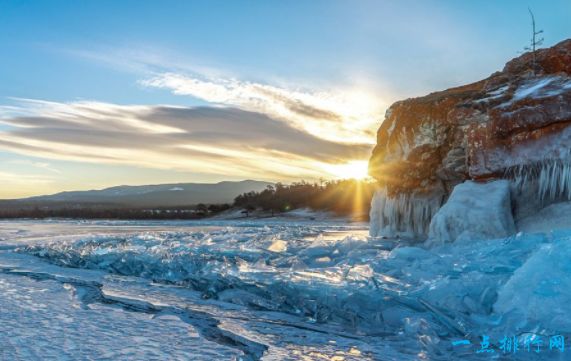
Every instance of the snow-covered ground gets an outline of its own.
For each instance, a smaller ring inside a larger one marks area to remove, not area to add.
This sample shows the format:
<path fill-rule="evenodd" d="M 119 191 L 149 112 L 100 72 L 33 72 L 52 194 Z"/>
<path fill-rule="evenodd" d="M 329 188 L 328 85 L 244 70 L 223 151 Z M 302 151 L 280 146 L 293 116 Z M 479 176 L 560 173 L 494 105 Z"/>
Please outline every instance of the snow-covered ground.
<path fill-rule="evenodd" d="M 571 271 L 567 261 L 571 256 L 571 230 L 533 234 L 525 232 L 502 240 L 466 240 L 425 248 L 402 240 L 369 238 L 367 225 L 332 221 L 306 221 L 268 220 L 234 221 L 214 220 L 200 222 L 66 221 L 0 221 L 0 359 L 13 360 L 90 360 L 94 359 L 125 360 L 405 360 L 568 359 L 570 351 L 549 350 L 549 336 L 571 333 Z M 497 345 L 502 337 L 519 336 L 521 341 L 532 334 L 545 338 L 542 353 L 527 352 L 521 344 L 519 352 L 504 355 Z M 489 336 L 494 353 L 477 353 L 483 335 Z M 470 345 L 452 343 L 459 340 Z"/>

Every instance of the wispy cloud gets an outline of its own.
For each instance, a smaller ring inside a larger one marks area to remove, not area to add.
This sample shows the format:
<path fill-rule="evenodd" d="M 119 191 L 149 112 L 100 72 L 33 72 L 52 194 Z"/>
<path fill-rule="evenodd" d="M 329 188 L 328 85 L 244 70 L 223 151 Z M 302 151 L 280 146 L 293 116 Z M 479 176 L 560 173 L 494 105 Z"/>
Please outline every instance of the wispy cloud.
<path fill-rule="evenodd" d="M 259 112 L 286 121 L 296 128 L 310 133 L 318 137 L 336 142 L 373 144 L 375 131 L 386 105 L 380 98 L 362 90 L 350 89 L 321 92 L 286 88 L 228 78 L 211 78 L 168 72 L 151 77 L 140 82 L 145 86 L 171 90 L 174 94 L 191 96 L 211 103 L 237 107 L 246 110 Z"/>
<path fill-rule="evenodd" d="M 294 127 L 289 123 L 262 113 L 233 108 L 153 106 L 128 106 L 97 102 L 80 102 L 64 103 L 21 99 L 6 107 L 0 106 L 0 122 L 7 124 L 7 129 L 0 131 L 0 149 L 42 158 L 113 164 L 125 164 L 158 169 L 168 169 L 211 174 L 278 179 L 317 178 L 327 173 L 327 166 L 367 158 L 371 148 L 369 144 L 359 143 L 339 143 L 320 138 Z M 49 164 L 38 164 L 30 166 L 49 168 Z"/>
<path fill-rule="evenodd" d="M 101 64 L 119 71 L 127 72 L 139 75 L 154 75 L 167 72 L 198 74 L 211 77 L 228 77 L 233 76 L 227 70 L 205 65 L 205 62 L 199 60 L 194 55 L 191 62 L 187 55 L 174 52 L 168 49 L 155 46 L 144 46 L 140 45 L 136 47 L 118 47 L 96 46 L 90 49 L 66 49 L 54 48 L 53 50 L 96 63 Z"/>
<path fill-rule="evenodd" d="M 28 167 L 38 168 L 39 169 L 48 171 L 52 173 L 61 174 L 61 171 L 53 167 L 50 163 L 46 162 L 41 162 L 24 159 L 15 159 L 7 162 L 9 164 L 20 165 Z"/>
<path fill-rule="evenodd" d="M 205 65 L 198 59 L 190 60 L 186 57 L 168 50 L 154 47 L 143 47 L 139 48 L 102 48 L 97 51 L 75 50 L 66 50 L 69 54 L 110 66 L 119 70 L 131 72 L 141 78 L 139 83 L 145 87 L 163 89 L 167 90 L 177 95 L 189 96 L 210 103 L 214 106 L 228 106 L 264 114 L 287 122 L 293 126 L 321 138 L 337 142 L 374 144 L 376 131 L 390 100 L 377 89 L 373 91 L 364 85 L 337 85 L 322 89 L 309 87 L 305 84 L 294 84 L 277 81 L 266 83 L 243 80 L 239 75 L 227 70 Z"/>
<path fill-rule="evenodd" d="M 51 183 L 55 181 L 53 177 L 37 174 L 25 174 L 12 172 L 8 172 L 0 171 L 0 178 L 4 184 L 4 186 L 7 184 L 33 185 L 37 185 Z"/>

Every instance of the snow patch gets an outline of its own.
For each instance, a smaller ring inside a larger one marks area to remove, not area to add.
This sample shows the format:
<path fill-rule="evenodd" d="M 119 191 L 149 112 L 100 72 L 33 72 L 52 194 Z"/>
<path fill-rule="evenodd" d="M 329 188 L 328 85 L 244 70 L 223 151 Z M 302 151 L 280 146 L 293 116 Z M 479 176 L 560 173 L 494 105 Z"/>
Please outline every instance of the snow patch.
<path fill-rule="evenodd" d="M 523 99 L 527 97 L 539 97 L 544 94 L 540 91 L 559 77 L 548 77 L 546 78 L 541 78 L 528 82 L 522 86 L 518 88 L 514 95 L 513 100 L 516 101 Z"/>
<path fill-rule="evenodd" d="M 509 89 L 509 85 L 506 85 L 492 91 L 488 92 L 486 97 L 478 100 L 474 101 L 474 103 L 482 103 L 487 102 L 498 99 L 504 96 L 505 96 L 506 91 Z"/>
<path fill-rule="evenodd" d="M 498 105 L 498 108 L 504 108 L 512 106 L 516 102 L 528 98 L 539 99 L 561 95 L 571 89 L 571 78 L 564 76 L 549 76 L 545 77 L 535 78 L 527 81 L 518 87 L 513 96 L 509 101 Z"/>

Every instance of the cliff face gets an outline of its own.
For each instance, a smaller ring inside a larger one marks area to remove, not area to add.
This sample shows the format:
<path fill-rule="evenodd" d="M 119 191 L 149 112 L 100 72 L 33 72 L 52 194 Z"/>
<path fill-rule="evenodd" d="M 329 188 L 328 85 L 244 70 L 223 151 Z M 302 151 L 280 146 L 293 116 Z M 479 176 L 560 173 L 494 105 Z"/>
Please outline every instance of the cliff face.
<path fill-rule="evenodd" d="M 377 227 L 420 234 L 426 233 L 431 218 L 435 211 L 434 203 L 443 204 L 455 185 L 469 179 L 479 181 L 507 177 L 523 170 L 536 169 L 547 161 L 567 161 L 571 147 L 571 39 L 562 42 L 551 48 L 536 51 L 535 72 L 532 53 L 528 53 L 508 62 L 502 70 L 481 81 L 464 86 L 430 94 L 426 96 L 397 102 L 390 107 L 377 135 L 377 143 L 369 164 L 370 174 L 377 179 L 384 188 L 375 201 L 385 204 L 384 209 L 376 209 L 377 213 L 371 215 L 381 220 Z M 398 205 L 393 200 L 407 198 L 405 209 Z M 412 228 L 404 222 L 415 223 Z"/>

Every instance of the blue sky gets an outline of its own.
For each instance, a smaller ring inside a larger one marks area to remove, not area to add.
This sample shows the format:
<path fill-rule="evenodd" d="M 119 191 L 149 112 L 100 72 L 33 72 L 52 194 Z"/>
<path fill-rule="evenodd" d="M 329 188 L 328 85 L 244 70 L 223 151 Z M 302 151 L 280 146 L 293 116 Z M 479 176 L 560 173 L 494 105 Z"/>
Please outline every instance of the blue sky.
<path fill-rule="evenodd" d="M 113 185 L 254 178 L 268 180 L 289 180 L 339 177 L 361 171 L 386 107 L 396 100 L 482 79 L 500 68 L 526 45 L 529 37 L 528 5 L 534 10 L 547 47 L 571 36 L 571 0 L 549 1 L 238 1 L 34 1 L 0 0 L 0 165 L 0 178 L 7 185 L 0 193 L 0 199 L 72 189 L 100 188 Z M 292 137 L 286 145 L 281 134 Z"/>

